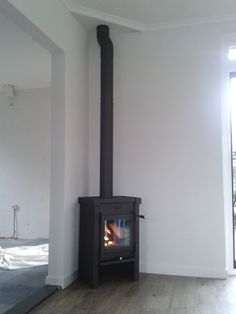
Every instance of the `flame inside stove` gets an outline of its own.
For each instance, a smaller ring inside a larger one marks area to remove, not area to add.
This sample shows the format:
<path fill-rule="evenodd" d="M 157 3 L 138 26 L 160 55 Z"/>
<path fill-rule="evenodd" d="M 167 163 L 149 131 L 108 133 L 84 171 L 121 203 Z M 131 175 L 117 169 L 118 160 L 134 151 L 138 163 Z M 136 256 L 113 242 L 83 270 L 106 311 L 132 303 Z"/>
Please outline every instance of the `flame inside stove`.
<path fill-rule="evenodd" d="M 117 246 L 118 242 L 118 240 L 122 238 L 123 234 L 122 229 L 113 222 L 114 223 L 105 223 L 105 227 L 104 246 L 107 247 Z"/>
<path fill-rule="evenodd" d="M 107 248 L 111 247 L 128 246 L 130 245 L 130 234 L 131 236 L 130 229 L 130 223 L 129 223 L 124 219 L 121 218 L 117 219 L 105 219 L 104 224 L 104 246 Z"/>

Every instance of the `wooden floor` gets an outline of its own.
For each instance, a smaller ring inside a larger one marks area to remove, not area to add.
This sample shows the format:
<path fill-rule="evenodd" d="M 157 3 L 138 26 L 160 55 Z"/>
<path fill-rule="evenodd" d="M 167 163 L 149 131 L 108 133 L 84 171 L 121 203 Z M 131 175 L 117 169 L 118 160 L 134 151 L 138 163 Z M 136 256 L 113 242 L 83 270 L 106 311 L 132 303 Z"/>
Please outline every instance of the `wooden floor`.
<path fill-rule="evenodd" d="M 118 313 L 127 314 L 236 314 L 236 277 L 231 277 L 226 280 L 203 279 L 195 278 L 141 274 L 140 282 L 133 282 L 121 278 L 105 281 L 100 285 L 99 289 L 93 290 L 81 282 L 76 282 L 66 289 L 58 292 L 30 313 L 39 314 L 50 314 L 54 313 L 59 314 L 120 314 Z"/>

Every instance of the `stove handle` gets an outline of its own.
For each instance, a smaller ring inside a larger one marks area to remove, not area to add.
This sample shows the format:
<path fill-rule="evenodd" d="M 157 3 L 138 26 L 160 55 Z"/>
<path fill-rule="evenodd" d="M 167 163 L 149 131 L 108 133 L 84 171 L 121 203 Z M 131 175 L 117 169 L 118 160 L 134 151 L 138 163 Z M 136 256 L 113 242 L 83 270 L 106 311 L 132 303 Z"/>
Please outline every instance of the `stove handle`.
<path fill-rule="evenodd" d="M 147 217 L 148 216 L 144 215 L 140 214 L 142 215 L 138 215 L 136 216 L 142 219 L 147 219 Z"/>

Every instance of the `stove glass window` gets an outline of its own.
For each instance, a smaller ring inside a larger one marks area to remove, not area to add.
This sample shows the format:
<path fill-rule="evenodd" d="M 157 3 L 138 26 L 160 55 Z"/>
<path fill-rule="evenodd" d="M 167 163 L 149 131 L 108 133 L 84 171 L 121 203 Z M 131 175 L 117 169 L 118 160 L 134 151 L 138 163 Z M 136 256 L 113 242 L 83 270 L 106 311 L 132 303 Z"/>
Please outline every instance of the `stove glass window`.
<path fill-rule="evenodd" d="M 125 247 L 130 246 L 131 246 L 131 221 L 124 218 L 117 218 L 119 219 L 113 218 L 108 218 L 104 220 L 104 244 L 105 248 Z"/>

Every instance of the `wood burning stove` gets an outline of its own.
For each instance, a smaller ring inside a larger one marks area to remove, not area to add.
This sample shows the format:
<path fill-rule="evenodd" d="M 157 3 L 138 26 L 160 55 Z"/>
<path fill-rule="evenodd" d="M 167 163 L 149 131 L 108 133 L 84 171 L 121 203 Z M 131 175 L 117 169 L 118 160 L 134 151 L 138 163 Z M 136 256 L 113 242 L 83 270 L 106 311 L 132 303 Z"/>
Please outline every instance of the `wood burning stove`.
<path fill-rule="evenodd" d="M 139 206 L 141 198 L 123 197 L 113 197 L 109 199 L 104 199 L 97 197 L 85 197 L 79 199 L 80 205 L 80 238 L 79 261 L 79 277 L 87 282 L 91 287 L 96 288 L 98 285 L 99 274 L 103 267 L 126 263 L 131 263 L 129 270 L 131 276 L 133 280 L 138 280 L 139 276 Z"/>
<path fill-rule="evenodd" d="M 101 48 L 101 132 L 100 155 L 100 197 L 83 197 L 79 198 L 80 208 L 80 230 L 79 253 L 79 277 L 85 281 L 93 288 L 97 287 L 100 273 L 105 267 L 119 266 L 129 273 L 134 281 L 139 279 L 139 218 L 145 218 L 145 216 L 139 215 L 139 206 L 142 198 L 123 196 L 112 196 L 113 172 L 113 45 L 109 36 L 109 27 L 105 25 L 99 25 L 97 28 L 97 36 L 98 42 Z"/>

